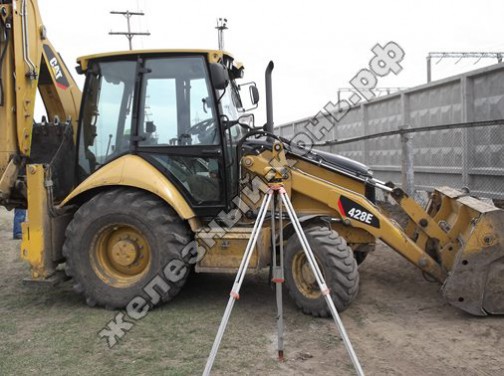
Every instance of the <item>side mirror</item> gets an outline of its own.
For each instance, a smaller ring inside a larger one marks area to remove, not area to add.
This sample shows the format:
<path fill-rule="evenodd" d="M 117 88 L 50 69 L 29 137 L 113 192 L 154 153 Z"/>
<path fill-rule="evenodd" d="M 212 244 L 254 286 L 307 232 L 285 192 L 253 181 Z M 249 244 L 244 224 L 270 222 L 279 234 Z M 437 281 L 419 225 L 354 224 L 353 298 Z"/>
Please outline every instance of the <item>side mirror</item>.
<path fill-rule="evenodd" d="M 251 85 L 249 88 L 250 95 L 251 99 L 251 103 L 255 106 L 259 103 L 259 92 L 256 86 L 255 85 Z"/>
<path fill-rule="evenodd" d="M 245 112 L 253 110 L 257 108 L 258 107 L 259 97 L 259 92 L 258 90 L 255 82 L 248 82 L 239 85 L 239 90 L 245 89 L 248 87 L 249 92 L 250 96 L 250 103 L 245 103 L 240 110 L 239 108 L 238 111 L 243 112 Z"/>
<path fill-rule="evenodd" d="M 247 114 L 240 116 L 238 119 L 238 124 L 243 127 L 246 128 L 250 129 L 254 129 L 255 123 L 255 118 L 253 114 Z"/>
<path fill-rule="evenodd" d="M 210 63 L 210 73 L 214 88 L 214 89 L 219 90 L 224 90 L 229 83 L 229 74 L 227 69 L 222 64 L 216 63 Z"/>
<path fill-rule="evenodd" d="M 241 127 L 246 129 L 249 130 L 255 129 L 255 118 L 253 114 L 245 114 L 241 116 L 236 120 L 230 121 L 228 121 L 226 116 L 224 116 L 225 120 L 224 119 L 225 126 L 225 130 L 229 130 L 237 125 L 241 126 Z"/>

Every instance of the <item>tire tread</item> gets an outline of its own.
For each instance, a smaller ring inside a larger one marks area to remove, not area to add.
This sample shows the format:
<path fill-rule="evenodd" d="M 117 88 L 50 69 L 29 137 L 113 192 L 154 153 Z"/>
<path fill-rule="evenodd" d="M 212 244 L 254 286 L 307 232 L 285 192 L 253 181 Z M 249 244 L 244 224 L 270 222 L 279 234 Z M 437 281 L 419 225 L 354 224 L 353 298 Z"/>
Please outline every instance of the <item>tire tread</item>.
<path fill-rule="evenodd" d="M 315 254 L 320 258 L 322 254 L 325 273 L 325 278 L 329 288 L 333 300 L 338 311 L 344 311 L 353 301 L 357 297 L 359 289 L 359 273 L 357 264 L 353 255 L 353 251 L 347 244 L 344 238 L 340 236 L 337 232 L 327 227 L 319 226 L 313 226 L 305 229 L 305 234 L 310 245 Z M 291 278 L 286 278 L 287 282 L 286 285 L 290 295 L 297 305 L 304 313 L 317 317 L 327 317 L 331 314 L 323 297 L 314 300 L 317 304 L 306 304 L 306 298 L 302 299 L 301 294 L 297 289 L 294 282 L 288 283 Z M 289 240 L 286 248 L 286 252 L 296 252 L 301 248 L 296 234 Z M 286 263 L 286 277 L 290 272 L 290 266 Z M 285 260 L 290 260 L 288 255 Z M 324 301 L 321 305 L 320 299 Z"/>

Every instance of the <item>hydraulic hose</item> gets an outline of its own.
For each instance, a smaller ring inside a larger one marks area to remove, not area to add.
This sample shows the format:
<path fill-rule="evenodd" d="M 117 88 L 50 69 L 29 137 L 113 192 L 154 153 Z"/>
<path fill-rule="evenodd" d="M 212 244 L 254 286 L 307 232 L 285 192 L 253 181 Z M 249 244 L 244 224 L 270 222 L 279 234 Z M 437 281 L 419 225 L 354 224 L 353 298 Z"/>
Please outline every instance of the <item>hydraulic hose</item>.
<path fill-rule="evenodd" d="M 1 31 L 4 35 L 5 39 L 5 44 L 3 47 L 2 51 L 0 53 L 0 106 L 1 108 L 4 104 L 4 96 L 3 73 L 3 63 L 4 63 L 9 44 L 10 38 L 10 28 L 8 28 L 5 22 L 1 16 L 0 17 L 0 23 Z"/>

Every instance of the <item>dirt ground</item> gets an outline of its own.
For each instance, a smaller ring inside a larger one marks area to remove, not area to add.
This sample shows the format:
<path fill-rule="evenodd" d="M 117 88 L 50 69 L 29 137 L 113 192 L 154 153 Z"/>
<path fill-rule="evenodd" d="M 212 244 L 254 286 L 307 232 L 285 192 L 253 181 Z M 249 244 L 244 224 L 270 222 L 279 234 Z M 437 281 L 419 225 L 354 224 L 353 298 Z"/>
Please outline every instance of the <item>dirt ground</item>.
<path fill-rule="evenodd" d="M 0 208 L 0 375 L 194 375 L 201 374 L 226 304 L 234 276 L 193 275 L 182 292 L 173 302 L 154 311 L 141 321 L 111 350 L 97 334 L 114 315 L 110 310 L 88 308 L 81 297 L 73 293 L 70 281 L 54 288 L 26 286 L 21 282 L 28 274 L 27 266 L 18 259 L 19 241 L 11 240 L 11 214 Z M 361 266 L 361 290 L 356 302 L 341 316 L 366 373 L 370 375 L 504 375 L 504 317 L 474 318 L 444 303 L 439 292 L 439 285 L 426 281 L 416 269 L 385 246 L 381 246 Z M 276 337 L 274 292 L 267 284 L 267 275 L 247 278 L 242 290 L 241 299 L 236 305 L 214 368 L 216 375 L 248 374 L 257 375 L 350 375 L 354 372 L 332 321 L 328 319 L 315 319 L 299 312 L 289 298 L 285 303 L 286 333 L 286 363 L 276 362 L 275 345 Z"/>

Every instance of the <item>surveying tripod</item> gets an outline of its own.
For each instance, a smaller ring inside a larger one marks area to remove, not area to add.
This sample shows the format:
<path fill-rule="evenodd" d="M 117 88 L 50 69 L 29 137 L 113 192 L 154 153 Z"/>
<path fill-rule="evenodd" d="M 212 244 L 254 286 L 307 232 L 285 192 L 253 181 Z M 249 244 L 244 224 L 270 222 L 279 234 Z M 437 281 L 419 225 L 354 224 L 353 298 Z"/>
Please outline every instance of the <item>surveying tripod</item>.
<path fill-rule="evenodd" d="M 282 207 L 285 207 L 314 275 L 321 292 L 325 299 L 344 344 L 358 376 L 363 376 L 364 373 L 332 299 L 330 293 L 312 250 L 309 244 L 290 200 L 282 183 L 288 178 L 288 170 L 284 167 L 266 167 L 265 174 L 269 182 L 267 191 L 260 207 L 259 212 L 232 288 L 228 302 L 209 356 L 203 374 L 205 376 L 209 376 L 232 311 L 235 301 L 239 299 L 239 293 L 252 255 L 271 202 L 272 240 L 273 281 L 276 286 L 278 343 L 277 347 L 279 360 L 284 361 L 284 353 L 283 334 L 284 330 L 283 317 L 282 285 L 284 281 L 284 257 L 283 246 Z M 279 255 L 276 251 L 276 223 L 275 210 L 278 203 L 279 241 Z M 283 152 L 283 147 L 278 141 L 273 144 L 273 152 L 276 156 Z"/>

